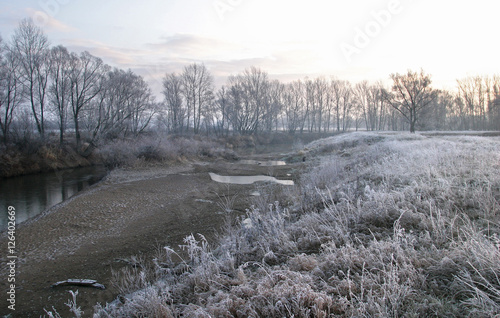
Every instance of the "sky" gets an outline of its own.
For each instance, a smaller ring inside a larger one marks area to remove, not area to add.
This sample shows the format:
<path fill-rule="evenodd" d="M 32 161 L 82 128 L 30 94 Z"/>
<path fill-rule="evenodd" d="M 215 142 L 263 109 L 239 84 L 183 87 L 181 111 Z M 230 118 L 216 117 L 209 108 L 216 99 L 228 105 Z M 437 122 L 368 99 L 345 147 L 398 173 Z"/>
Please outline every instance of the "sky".
<path fill-rule="evenodd" d="M 380 80 L 390 84 L 389 74 L 421 69 L 432 76 L 434 88 L 456 90 L 456 80 L 470 76 L 500 74 L 498 31 L 498 16 L 500 1 L 402 0 L 207 0 L 0 0 L 0 36 L 8 42 L 22 18 L 31 18 L 44 30 L 52 45 L 63 45 L 75 52 L 88 51 L 115 68 L 130 69 L 145 78 L 158 95 L 161 91 L 161 78 L 167 73 L 180 73 L 186 65 L 203 62 L 213 75 L 217 86 L 225 84 L 228 76 L 237 74 L 254 65 L 267 72 L 270 78 L 286 82 L 307 77 L 334 77 L 355 83 L 365 80 L 373 82 Z"/>

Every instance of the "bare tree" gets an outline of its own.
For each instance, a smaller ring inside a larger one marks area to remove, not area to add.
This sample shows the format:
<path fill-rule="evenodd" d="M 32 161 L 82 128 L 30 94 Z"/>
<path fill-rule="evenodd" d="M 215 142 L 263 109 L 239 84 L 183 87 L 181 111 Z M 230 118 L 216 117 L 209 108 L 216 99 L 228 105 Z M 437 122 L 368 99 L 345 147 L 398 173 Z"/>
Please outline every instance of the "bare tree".
<path fill-rule="evenodd" d="M 306 78 L 304 82 L 305 82 L 305 95 L 306 119 L 308 123 L 307 128 L 309 132 L 312 132 L 316 125 L 316 120 L 317 110 L 315 106 L 315 89 L 313 80 Z"/>
<path fill-rule="evenodd" d="M 489 129 L 500 130 L 500 76 L 498 75 L 492 77 L 490 85 L 489 94 L 488 107 L 489 125 Z"/>
<path fill-rule="evenodd" d="M 269 86 L 269 82 L 267 73 L 255 67 L 251 67 L 250 69 L 246 69 L 243 73 L 236 76 L 231 76 L 228 81 L 230 104 L 228 108 L 228 118 L 231 122 L 233 129 L 242 134 L 250 134 L 254 133 L 258 130 L 266 109 L 264 106 L 268 97 Z"/>
<path fill-rule="evenodd" d="M 202 115 L 207 107 L 213 102 L 213 77 L 205 66 L 204 64 L 192 64 L 185 67 L 182 75 L 184 94 L 187 106 L 187 114 L 188 126 L 189 128 L 192 112 L 193 118 L 193 129 L 195 133 L 198 133 L 200 128 Z"/>
<path fill-rule="evenodd" d="M 129 74 L 132 78 L 133 84 L 130 88 L 132 92 L 131 98 L 127 104 L 130 115 L 130 120 L 129 129 L 135 137 L 142 133 L 149 125 L 152 119 L 158 110 L 158 104 L 155 103 L 154 95 L 148 85 L 141 76 L 134 74 L 129 70 Z"/>
<path fill-rule="evenodd" d="M 80 149 L 81 141 L 81 137 L 80 122 L 82 115 L 91 102 L 99 93 L 103 88 L 103 82 L 101 79 L 104 75 L 106 67 L 101 59 L 93 56 L 87 52 L 83 52 L 78 56 L 72 53 L 71 94 L 70 103 L 72 116 L 74 125 L 77 148 Z"/>
<path fill-rule="evenodd" d="M 293 133 L 303 128 L 303 124 L 304 122 L 303 117 L 304 104 L 305 106 L 304 97 L 304 86 L 302 80 L 298 80 L 286 85 L 285 96 L 285 103 L 284 108 L 286 123 L 286 127 L 289 132 Z"/>
<path fill-rule="evenodd" d="M 499 130 L 500 130 L 500 94 L 495 96 L 497 97 L 491 101 L 489 109 L 490 109 L 489 115 L 490 117 L 490 129 Z"/>
<path fill-rule="evenodd" d="M 136 137 L 142 133 L 150 124 L 152 120 L 159 110 L 159 106 L 156 102 L 151 90 L 142 77 L 134 73 L 130 70 L 126 71 L 114 68 L 112 71 L 107 71 L 108 67 L 104 66 L 103 71 L 106 73 L 99 77 L 96 86 L 98 92 L 93 98 L 85 111 L 86 115 L 85 127 L 91 134 L 91 139 L 94 143 L 100 138 L 109 139 L 131 136 Z"/>
<path fill-rule="evenodd" d="M 308 114 L 309 109 L 307 107 L 305 82 L 299 80 L 292 83 L 292 89 L 294 104 L 293 110 L 298 112 L 297 118 L 298 122 L 298 127 L 301 134 L 304 131 Z"/>
<path fill-rule="evenodd" d="M 461 80 L 457 80 L 460 98 L 463 100 L 465 107 L 465 113 L 467 117 L 466 125 L 470 125 L 466 129 L 477 129 L 478 125 L 477 120 L 481 112 L 482 105 L 480 105 L 480 101 L 478 99 L 480 98 L 479 93 L 480 87 L 478 87 L 479 82 L 480 82 L 478 77 L 470 77 Z"/>
<path fill-rule="evenodd" d="M 2 39 L 0 36 L 0 127 L 3 141 L 6 145 L 9 141 L 10 127 L 14 117 L 14 111 L 24 100 L 24 86 L 21 79 L 22 75 L 20 65 L 20 61 L 16 54 L 7 46 L 2 43 Z"/>
<path fill-rule="evenodd" d="M 491 78 L 487 76 L 476 76 L 458 80 L 457 80 L 459 95 L 459 97 L 464 104 L 463 115 L 467 117 L 466 122 L 466 129 L 487 129 L 490 125 L 491 117 L 492 109 L 496 106 L 493 102 L 498 95 L 500 87 L 500 82 L 498 76 L 495 76 Z"/>
<path fill-rule="evenodd" d="M 186 110 L 184 106 L 183 98 L 182 91 L 183 93 L 182 78 L 178 75 L 174 73 L 170 74 L 166 74 L 163 80 L 163 91 L 164 99 L 166 104 L 168 115 L 169 129 L 174 132 L 182 132 L 184 128 L 184 124 L 186 117 Z"/>
<path fill-rule="evenodd" d="M 125 134 L 126 126 L 125 122 L 130 119 L 130 114 L 128 111 L 128 107 L 129 100 L 132 96 L 133 79 L 129 75 L 132 73 L 115 68 L 107 73 L 103 79 L 103 85 L 97 97 L 100 102 L 100 124 L 101 130 L 100 134 L 106 138 L 116 138 Z"/>
<path fill-rule="evenodd" d="M 215 129 L 216 127 L 216 133 L 221 134 L 229 132 L 229 122 L 228 117 L 229 113 L 228 109 L 230 108 L 230 98 L 229 93 L 226 87 L 222 86 L 216 93 L 215 108 L 214 114 L 216 118 Z"/>
<path fill-rule="evenodd" d="M 270 131 L 274 128 L 278 129 L 278 117 L 282 110 L 284 102 L 283 100 L 284 96 L 284 85 L 277 80 L 269 81 L 267 92 L 267 97 L 265 101 L 263 113 L 263 127 L 266 131 Z"/>
<path fill-rule="evenodd" d="M 61 145 L 63 144 L 67 121 L 69 100 L 70 102 L 71 86 L 72 60 L 72 56 L 64 46 L 59 46 L 51 48 L 49 57 L 51 61 L 50 69 L 49 100 L 52 106 L 54 112 L 58 119 L 59 131 L 59 141 Z"/>
<path fill-rule="evenodd" d="M 364 120 L 364 111 L 363 106 L 360 101 L 356 93 L 356 91 L 353 91 L 354 95 L 353 102 L 354 103 L 351 111 L 352 113 L 354 124 L 355 130 L 357 131 L 362 127 L 362 123 Z"/>
<path fill-rule="evenodd" d="M 363 112 L 363 116 L 367 130 L 380 130 L 384 129 L 387 111 L 386 108 L 386 104 L 383 97 L 383 87 L 381 82 L 371 85 L 366 81 L 364 81 L 355 85 L 355 89 L 356 97 L 362 108 Z"/>
<path fill-rule="evenodd" d="M 43 139 L 45 132 L 45 104 L 49 71 L 47 64 L 47 52 L 49 48 L 49 41 L 42 29 L 36 26 L 32 19 L 23 19 L 14 33 L 12 40 L 12 49 L 14 53 L 19 58 L 23 76 L 23 80 L 26 90 L 27 97 L 31 105 L 32 114 L 35 121 L 38 132 Z"/>
<path fill-rule="evenodd" d="M 228 79 L 227 100 L 227 104 L 224 108 L 227 115 L 225 116 L 228 120 L 233 130 L 233 131 L 240 132 L 244 131 L 245 123 L 243 116 L 243 96 L 244 94 L 241 85 L 236 77 L 230 76 Z"/>
<path fill-rule="evenodd" d="M 321 131 L 323 123 L 324 117 L 323 119 L 325 109 L 327 109 L 327 104 L 329 100 L 329 95 L 328 84 L 324 77 L 318 77 L 312 81 L 311 93 L 312 103 L 312 113 L 314 117 L 312 121 L 314 126 L 313 128 L 317 131 Z"/>
<path fill-rule="evenodd" d="M 445 130 L 449 129 L 450 125 L 451 117 L 451 113 L 454 107 L 455 97 L 446 91 L 440 90 L 435 90 L 436 98 L 430 103 L 427 111 L 422 114 L 420 121 L 419 128 L 426 130 Z"/>
<path fill-rule="evenodd" d="M 409 123 L 411 133 L 415 132 L 416 124 L 421 114 L 434 99 L 436 95 L 431 86 L 431 80 L 430 75 L 425 74 L 423 70 L 418 73 L 410 70 L 405 74 L 401 74 L 395 73 L 390 76 L 393 81 L 392 93 L 387 99 L 390 105 L 400 113 Z"/>
<path fill-rule="evenodd" d="M 336 127 L 337 131 L 343 131 L 347 129 L 350 124 L 350 118 L 352 109 L 355 105 L 355 97 L 353 93 L 353 89 L 350 82 L 336 79 L 332 79 L 330 83 L 330 88 L 331 104 L 330 109 L 333 109 L 335 117 L 336 123 Z"/>
<path fill-rule="evenodd" d="M 341 108 L 342 102 L 343 88 L 344 84 L 343 81 L 336 79 L 332 79 L 330 83 L 331 96 L 332 100 L 332 108 L 333 106 L 336 122 L 337 131 L 341 131 Z"/>
<path fill-rule="evenodd" d="M 351 113 L 353 108 L 355 104 L 355 98 L 351 84 L 347 81 L 344 82 L 344 87 L 342 91 L 342 109 L 341 107 L 342 113 L 341 117 L 342 119 L 342 131 L 346 131 L 349 129 L 351 122 Z"/>

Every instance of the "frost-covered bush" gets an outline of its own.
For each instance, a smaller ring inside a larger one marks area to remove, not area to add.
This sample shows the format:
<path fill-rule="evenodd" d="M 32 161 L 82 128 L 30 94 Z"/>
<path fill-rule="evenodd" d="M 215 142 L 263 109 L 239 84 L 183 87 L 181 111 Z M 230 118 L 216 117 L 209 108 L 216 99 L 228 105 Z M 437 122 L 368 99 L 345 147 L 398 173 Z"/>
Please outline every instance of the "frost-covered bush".
<path fill-rule="evenodd" d="M 98 146 L 98 153 L 106 165 L 111 167 L 122 166 L 127 166 L 150 162 L 168 162 L 181 160 L 183 158 L 214 157 L 219 156 L 230 157 L 235 155 L 231 150 L 227 150 L 218 142 L 213 140 L 200 138 L 176 136 L 172 137 L 146 136 L 138 139 L 129 140 L 127 139 L 109 141 L 103 144 Z"/>

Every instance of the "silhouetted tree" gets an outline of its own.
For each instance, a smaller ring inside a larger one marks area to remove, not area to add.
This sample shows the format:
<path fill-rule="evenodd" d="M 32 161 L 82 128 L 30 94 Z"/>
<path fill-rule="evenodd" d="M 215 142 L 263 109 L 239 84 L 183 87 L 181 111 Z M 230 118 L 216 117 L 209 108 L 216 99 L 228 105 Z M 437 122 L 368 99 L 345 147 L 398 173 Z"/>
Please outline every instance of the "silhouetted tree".
<path fill-rule="evenodd" d="M 192 64 L 185 67 L 181 76 L 184 90 L 183 92 L 187 107 L 187 114 L 188 128 L 191 122 L 191 113 L 193 117 L 193 129 L 194 133 L 198 133 L 200 128 L 202 115 L 205 113 L 205 109 L 213 102 L 214 97 L 213 90 L 213 77 L 205 66 L 204 64 Z"/>
<path fill-rule="evenodd" d="M 102 79 L 106 70 L 106 66 L 100 58 L 96 57 L 85 51 L 78 56 L 73 54 L 72 62 L 71 83 L 71 96 L 70 101 L 72 117 L 74 125 L 76 142 L 78 148 L 80 148 L 81 140 L 80 120 L 87 107 L 90 107 L 92 101 L 104 87 Z"/>
<path fill-rule="evenodd" d="M 401 74 L 395 73 L 390 76 L 393 81 L 392 94 L 388 94 L 386 99 L 392 107 L 398 111 L 409 123 L 410 132 L 414 134 L 417 121 L 421 113 L 425 111 L 427 107 L 434 99 L 436 95 L 431 86 L 431 80 L 430 75 L 425 74 L 422 69 L 420 73 L 409 70 L 406 74 Z"/>
<path fill-rule="evenodd" d="M 74 62 L 72 59 L 74 58 L 64 46 L 59 46 L 51 48 L 49 56 L 50 60 L 49 97 L 49 101 L 58 120 L 59 132 L 59 141 L 62 146 L 64 140 L 64 134 L 66 129 L 68 112 L 68 106 L 70 101 L 72 66 Z"/>
<path fill-rule="evenodd" d="M 25 85 L 24 87 L 22 80 L 22 71 L 20 61 L 17 54 L 12 51 L 10 47 L 2 43 L 2 39 L 0 36 L 0 128 L 2 135 L 3 142 L 8 144 L 10 132 L 10 127 L 14 118 L 14 113 L 16 109 L 24 100 Z"/>
<path fill-rule="evenodd" d="M 265 112 L 265 105 L 268 94 L 269 86 L 269 82 L 267 73 L 255 67 L 251 67 L 250 69 L 246 69 L 243 73 L 238 75 L 229 77 L 228 83 L 229 91 L 228 91 L 230 103 L 227 109 L 228 113 L 228 117 L 234 130 L 243 134 L 250 134 L 254 133 L 258 130 Z"/>
<path fill-rule="evenodd" d="M 23 19 L 13 34 L 11 47 L 13 52 L 19 60 L 26 94 L 31 106 L 32 114 L 35 121 L 38 132 L 43 139 L 45 132 L 45 106 L 49 74 L 48 59 L 49 42 L 47 37 L 41 28 L 36 26 L 32 19 Z"/>
<path fill-rule="evenodd" d="M 168 125 L 170 130 L 177 133 L 182 132 L 184 128 L 184 124 L 186 117 L 186 111 L 182 94 L 183 92 L 182 77 L 174 73 L 170 74 L 166 74 L 163 80 L 163 93 L 164 99 L 167 109 L 168 121 Z"/>
<path fill-rule="evenodd" d="M 358 102 L 361 107 L 363 116 L 367 130 L 383 130 L 387 119 L 387 105 L 384 99 L 384 90 L 382 85 L 380 82 L 375 84 L 370 84 L 366 81 L 364 81 L 355 85 L 355 94 Z"/>

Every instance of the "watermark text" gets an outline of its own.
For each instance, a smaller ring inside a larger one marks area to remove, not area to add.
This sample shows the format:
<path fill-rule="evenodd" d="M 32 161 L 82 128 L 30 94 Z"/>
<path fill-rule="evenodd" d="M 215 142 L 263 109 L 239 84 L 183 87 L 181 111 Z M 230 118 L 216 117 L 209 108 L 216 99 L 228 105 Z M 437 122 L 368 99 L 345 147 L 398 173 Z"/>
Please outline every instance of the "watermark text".
<path fill-rule="evenodd" d="M 7 284 L 8 282 L 7 295 L 8 309 L 15 312 L 16 300 L 16 273 L 17 261 L 16 238 L 16 209 L 12 206 L 8 206 L 8 217 L 7 240 L 7 269 L 8 267 L 7 276 Z"/>
<path fill-rule="evenodd" d="M 221 21 L 224 21 L 226 14 L 235 10 L 236 8 L 242 4 L 243 0 L 216 0 L 213 2 L 213 6 L 215 10 Z"/>
<path fill-rule="evenodd" d="M 343 42 L 339 45 L 341 50 L 348 63 L 351 63 L 354 55 L 361 54 L 362 50 L 369 46 L 372 40 L 380 34 L 391 22 L 394 16 L 399 14 L 404 10 L 400 0 L 390 0 L 386 8 L 370 12 L 371 19 L 362 27 L 356 27 L 353 39 L 349 42 Z"/>
<path fill-rule="evenodd" d="M 39 7 L 43 10 L 39 11 L 36 11 L 33 18 L 36 23 L 40 25 L 44 25 L 48 24 L 51 19 L 59 14 L 62 6 L 64 6 L 75 0 L 39 0 L 38 3 Z"/>

